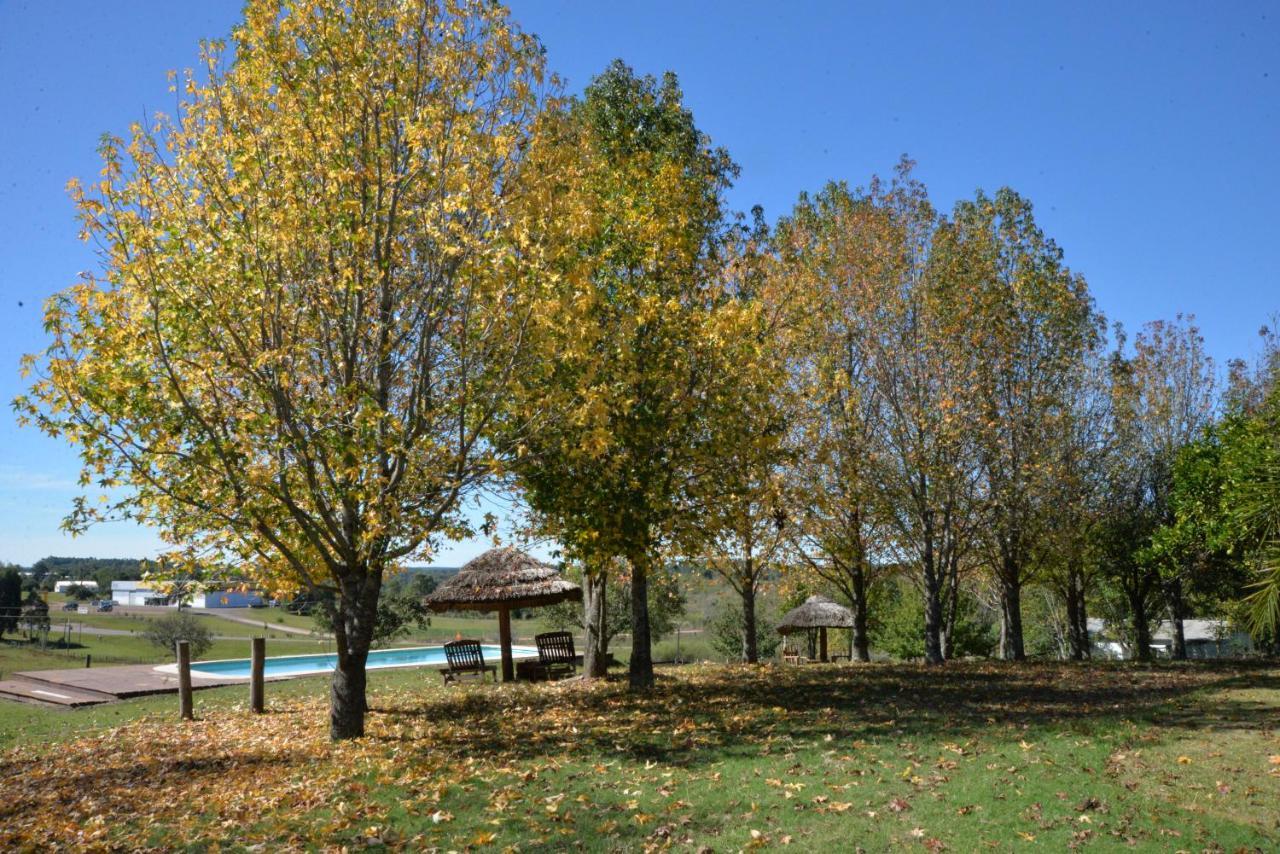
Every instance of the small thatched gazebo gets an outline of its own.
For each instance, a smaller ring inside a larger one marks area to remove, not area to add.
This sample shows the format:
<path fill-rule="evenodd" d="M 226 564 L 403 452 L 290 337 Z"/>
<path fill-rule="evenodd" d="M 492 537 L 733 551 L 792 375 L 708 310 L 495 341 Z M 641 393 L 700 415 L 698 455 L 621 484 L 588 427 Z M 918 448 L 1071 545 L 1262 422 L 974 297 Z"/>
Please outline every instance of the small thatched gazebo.
<path fill-rule="evenodd" d="M 817 630 L 820 638 L 819 659 L 824 662 L 828 661 L 827 644 L 827 628 L 852 628 L 854 623 L 853 614 L 849 609 L 836 603 L 827 597 L 816 595 L 810 597 L 801 605 L 784 615 L 777 626 L 777 631 L 783 635 L 804 631 L 809 635 L 811 651 L 813 631 Z"/>
<path fill-rule="evenodd" d="M 511 546 L 486 551 L 464 565 L 456 575 L 446 581 L 423 600 L 429 609 L 439 612 L 457 610 L 498 611 L 499 617 L 503 681 L 513 681 L 514 673 L 511 644 L 510 610 L 514 608 L 540 607 L 568 600 L 581 600 L 582 592 L 579 586 L 563 578 L 556 569 Z"/>

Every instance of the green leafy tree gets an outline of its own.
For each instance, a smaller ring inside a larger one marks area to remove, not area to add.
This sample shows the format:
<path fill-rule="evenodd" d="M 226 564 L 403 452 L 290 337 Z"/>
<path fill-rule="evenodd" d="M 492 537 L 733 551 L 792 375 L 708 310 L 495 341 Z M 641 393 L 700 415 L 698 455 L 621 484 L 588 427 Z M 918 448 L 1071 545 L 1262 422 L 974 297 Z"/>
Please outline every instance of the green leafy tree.
<path fill-rule="evenodd" d="M 143 634 L 146 639 L 154 646 L 170 655 L 174 655 L 177 641 L 187 641 L 190 645 L 190 651 L 193 658 L 199 658 L 212 646 L 213 636 L 206 624 L 204 619 L 184 610 L 175 610 L 174 612 L 152 619 Z"/>
<path fill-rule="evenodd" d="M 685 615 L 687 599 L 674 571 L 655 574 L 648 588 L 648 607 L 651 633 L 656 642 L 675 630 L 677 622 Z M 607 661 L 608 646 L 616 636 L 632 632 L 633 610 L 628 596 L 605 598 L 603 610 L 604 614 L 602 633 L 604 644 L 603 661 Z M 575 603 L 561 602 L 543 609 L 540 613 L 546 626 L 558 630 L 585 630 L 587 612 Z M 566 573 L 570 578 L 581 579 L 583 574 L 580 568 L 572 568 Z"/>
<path fill-rule="evenodd" d="M 382 646 L 417 629 L 424 629 L 430 627 L 430 612 L 423 602 L 424 593 L 418 591 L 425 587 L 435 588 L 433 580 L 426 576 L 426 585 L 411 582 L 388 586 L 379 598 L 372 637 L 372 646 Z M 312 612 L 317 628 L 324 633 L 333 633 L 336 616 L 333 598 L 321 598 Z"/>
<path fill-rule="evenodd" d="M 0 571 L 0 639 L 6 632 L 14 632 L 18 628 L 23 599 L 23 587 L 21 574 L 14 568 L 7 568 Z"/>
<path fill-rule="evenodd" d="M 546 269 L 551 310 L 535 319 L 529 334 L 539 357 L 517 379 L 516 408 L 533 427 L 511 464 L 528 502 L 545 529 L 563 545 L 566 556 L 586 568 L 587 673 L 599 673 L 603 646 L 604 582 L 617 559 L 625 560 L 630 581 L 632 618 L 631 686 L 641 690 L 653 686 L 648 585 L 662 558 L 687 542 L 706 500 L 692 489 L 716 461 L 718 417 L 735 405 L 734 377 L 752 362 L 754 315 L 722 287 L 720 255 L 726 229 L 721 196 L 737 170 L 723 150 L 712 147 L 685 106 L 674 74 L 642 78 L 617 61 L 588 85 L 582 98 L 546 117 L 530 166 L 560 181 L 560 190 L 528 214 Z"/>
<path fill-rule="evenodd" d="M 71 585 L 66 589 L 65 594 L 68 598 L 74 599 L 78 601 L 86 601 L 95 598 L 98 594 L 96 589 L 92 589 L 83 585 Z"/>
<path fill-rule="evenodd" d="M 1173 626 L 1175 657 L 1186 657 L 1182 626 L 1188 607 L 1186 562 L 1162 560 L 1153 549 L 1153 536 L 1173 519 L 1174 467 L 1181 449 L 1201 437 L 1212 421 L 1216 399 L 1214 368 L 1192 319 L 1180 316 L 1171 322 L 1159 321 L 1146 324 L 1135 338 L 1132 355 L 1126 352 L 1124 336 L 1119 336 L 1112 364 L 1112 451 L 1108 468 L 1107 522 L 1099 533 L 1107 574 L 1123 595 L 1129 612 L 1135 656 L 1145 661 L 1150 658 L 1151 621 L 1165 607 Z"/>
<path fill-rule="evenodd" d="M 754 614 L 754 622 L 750 629 L 756 634 L 752 641 L 745 618 L 745 613 L 741 607 L 723 606 L 715 611 L 707 627 L 711 647 L 728 660 L 752 662 L 773 657 L 782 641 L 782 637 L 777 633 L 774 621 L 764 614 L 758 612 Z M 749 655 L 749 640 L 752 645 Z"/>
<path fill-rule="evenodd" d="M 1273 386 L 1262 404 L 1250 413 L 1232 415 L 1222 430 L 1222 536 L 1229 542 L 1232 553 L 1240 558 L 1252 575 L 1246 600 L 1249 626 L 1256 637 L 1280 638 L 1280 439 L 1280 386 Z"/>
<path fill-rule="evenodd" d="M 873 605 L 876 617 L 872 624 L 871 639 L 872 647 L 900 659 L 919 659 L 927 656 L 925 626 L 926 611 L 921 592 L 912 581 L 899 577 L 877 588 Z M 957 604 L 957 615 L 952 640 L 954 656 L 990 657 L 996 651 L 998 630 L 994 621 L 981 613 L 976 598 L 961 589 Z"/>

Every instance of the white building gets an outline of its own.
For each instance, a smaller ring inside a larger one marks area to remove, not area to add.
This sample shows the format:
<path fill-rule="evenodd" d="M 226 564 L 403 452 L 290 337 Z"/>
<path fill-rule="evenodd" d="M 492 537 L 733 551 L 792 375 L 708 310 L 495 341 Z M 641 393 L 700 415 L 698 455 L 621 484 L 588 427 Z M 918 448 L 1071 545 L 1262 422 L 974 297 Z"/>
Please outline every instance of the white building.
<path fill-rule="evenodd" d="M 154 605 L 178 606 L 177 599 L 155 589 L 140 581 L 112 581 L 112 600 L 115 604 L 127 606 Z M 264 604 L 261 596 L 255 591 L 223 590 L 212 590 L 193 594 L 185 604 L 195 608 L 235 608 L 252 607 Z"/>
<path fill-rule="evenodd" d="M 92 591 L 98 591 L 98 584 L 96 580 L 85 580 L 81 581 L 69 580 L 60 580 L 55 583 L 54 592 L 59 594 L 64 593 L 70 588 L 75 586 L 79 586 Z"/>
<path fill-rule="evenodd" d="M 138 606 L 152 604 L 158 599 L 168 598 L 140 581 L 113 580 L 111 584 L 112 592 L 111 598 L 114 604 L 125 606 L 134 605 Z"/>
<path fill-rule="evenodd" d="M 1252 651 L 1253 645 L 1249 635 L 1234 628 L 1225 620 L 1187 619 L 1182 622 L 1187 655 L 1189 659 L 1227 658 L 1239 656 Z M 1133 657 L 1128 645 L 1121 641 L 1116 633 L 1109 632 L 1103 619 L 1089 618 L 1088 627 L 1094 657 L 1111 659 L 1129 659 Z M 1171 657 L 1173 644 L 1173 623 L 1162 622 L 1153 626 L 1150 647 L 1156 657 Z"/>

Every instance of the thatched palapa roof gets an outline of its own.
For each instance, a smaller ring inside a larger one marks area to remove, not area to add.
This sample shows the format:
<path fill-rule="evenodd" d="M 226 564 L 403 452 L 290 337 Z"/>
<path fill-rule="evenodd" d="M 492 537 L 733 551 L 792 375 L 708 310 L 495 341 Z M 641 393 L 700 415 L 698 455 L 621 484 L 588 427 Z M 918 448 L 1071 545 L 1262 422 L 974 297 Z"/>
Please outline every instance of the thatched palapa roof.
<path fill-rule="evenodd" d="M 803 604 L 784 615 L 777 626 L 777 631 L 782 634 L 817 628 L 853 628 L 853 615 L 850 610 L 823 596 L 816 595 L 808 598 Z"/>
<path fill-rule="evenodd" d="M 463 566 L 457 574 L 443 583 L 424 599 L 425 605 L 436 611 L 459 610 L 490 610 L 548 605 L 567 600 L 581 600 L 582 592 L 579 586 L 563 578 L 556 569 L 511 546 L 486 551 Z"/>

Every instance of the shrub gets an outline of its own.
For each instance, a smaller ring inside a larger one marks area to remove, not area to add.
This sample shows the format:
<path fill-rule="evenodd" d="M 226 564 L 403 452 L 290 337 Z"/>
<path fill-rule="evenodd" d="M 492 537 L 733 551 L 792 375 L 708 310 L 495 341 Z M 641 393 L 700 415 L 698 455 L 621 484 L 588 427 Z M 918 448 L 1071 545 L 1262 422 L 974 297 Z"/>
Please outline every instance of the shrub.
<path fill-rule="evenodd" d="M 745 638 L 743 613 L 741 606 L 737 601 L 727 603 L 716 612 L 708 627 L 712 647 L 729 661 L 740 661 L 744 659 Z M 758 657 L 762 662 L 774 656 L 781 641 L 781 636 L 777 634 L 775 622 L 757 608 L 756 619 Z"/>
<path fill-rule="evenodd" d="M 74 599 L 77 601 L 86 601 L 97 597 L 97 591 L 86 586 L 77 584 L 69 586 L 65 591 L 65 595 L 70 599 Z"/>
<path fill-rule="evenodd" d="M 200 618 L 184 610 L 179 610 L 173 613 L 154 619 L 144 634 L 147 640 L 159 648 L 170 654 L 175 654 L 177 641 L 184 640 L 189 643 L 192 657 L 197 658 L 204 654 L 213 644 L 213 636 Z"/>

